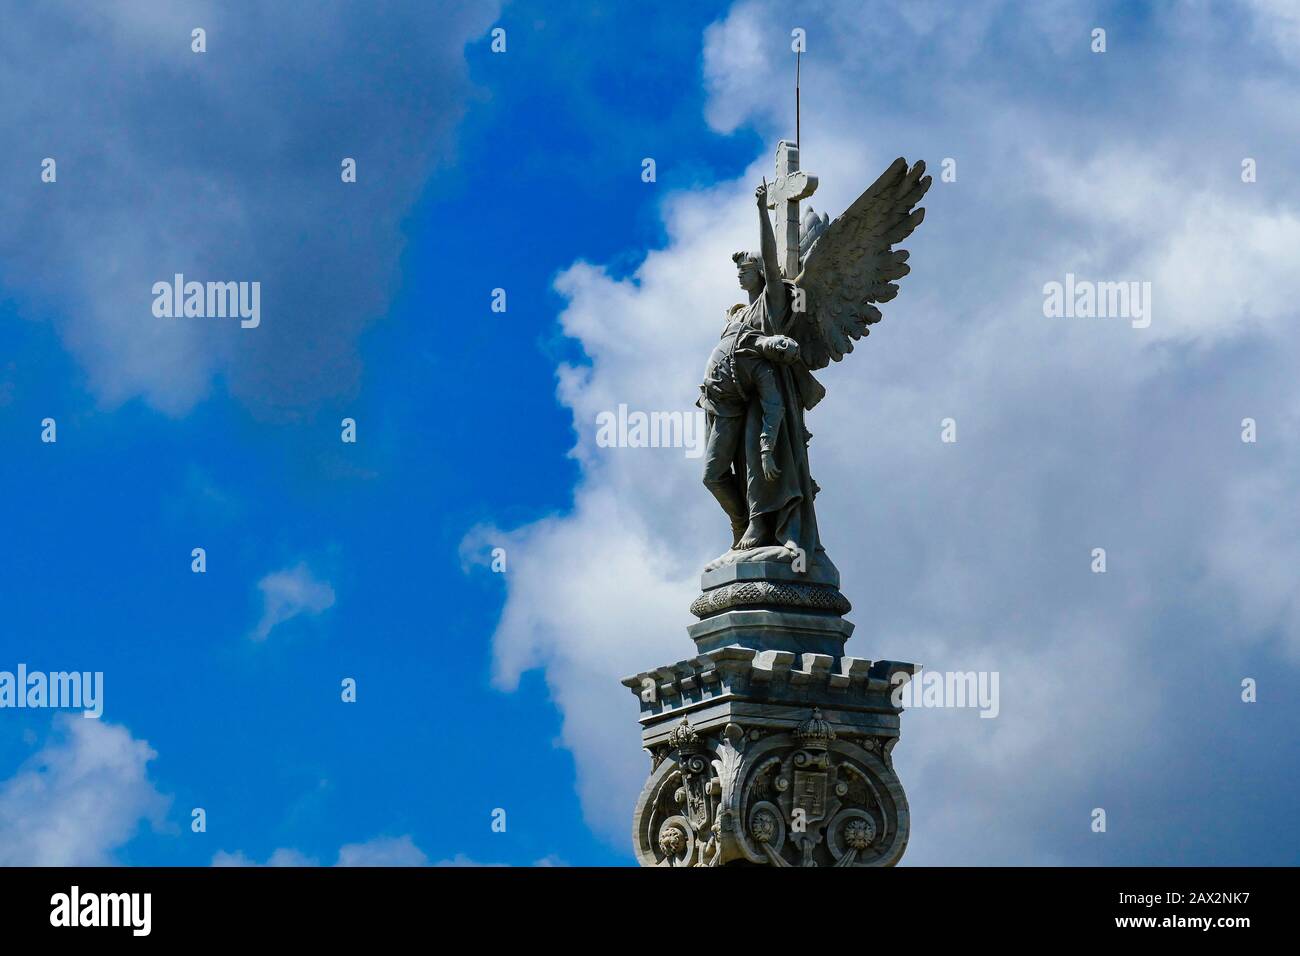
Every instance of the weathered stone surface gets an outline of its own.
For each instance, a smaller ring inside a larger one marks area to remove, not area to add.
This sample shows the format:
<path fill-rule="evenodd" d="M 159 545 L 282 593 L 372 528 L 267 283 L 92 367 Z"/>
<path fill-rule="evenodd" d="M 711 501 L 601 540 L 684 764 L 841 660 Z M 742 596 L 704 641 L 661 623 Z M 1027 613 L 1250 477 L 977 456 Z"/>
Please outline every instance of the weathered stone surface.
<path fill-rule="evenodd" d="M 652 745 L 653 767 L 633 814 L 633 840 L 639 863 L 649 866 L 711 866 L 737 864 L 788 866 L 891 866 L 901 858 L 910 833 L 910 816 L 904 791 L 892 767 L 890 752 L 897 739 L 897 726 L 868 727 L 827 715 L 817 708 L 780 708 L 749 714 L 743 710 L 704 718 L 698 726 L 684 718 Z"/>
<path fill-rule="evenodd" d="M 777 609 L 788 608 L 841 615 L 851 610 L 851 605 L 838 589 L 827 585 L 781 581 L 752 580 L 729 583 L 702 593 L 690 606 L 691 613 L 700 618 L 706 618 L 733 608 L 752 607 Z"/>
<path fill-rule="evenodd" d="M 701 574 L 701 590 L 706 591 L 734 582 L 761 580 L 777 582 L 798 582 L 829 585 L 838 589 L 840 582 L 838 570 L 828 562 L 814 563 L 805 571 L 795 570 L 789 562 L 736 562 Z"/>
<path fill-rule="evenodd" d="M 908 663 L 727 646 L 671 666 L 627 677 L 623 681 L 641 700 L 644 747 L 651 753 L 652 770 L 634 814 L 633 831 L 637 857 L 643 865 L 682 866 L 740 863 L 778 865 L 893 865 L 903 854 L 910 826 L 906 797 L 892 767 L 891 751 L 899 736 L 899 710 L 889 698 L 895 683 L 919 669 Z"/>
<path fill-rule="evenodd" d="M 840 617 L 852 608 L 838 587 L 839 574 L 827 561 L 807 570 L 798 570 L 789 563 L 758 562 L 733 564 L 703 573 L 701 580 L 702 591 L 689 608 L 702 622 L 687 628 L 701 652 L 733 644 L 765 649 L 773 648 L 839 654 L 854 626 Z"/>
<path fill-rule="evenodd" d="M 732 525 L 733 547 L 707 565 L 691 612 L 701 620 L 687 628 L 698 656 L 623 679 L 640 700 L 643 747 L 651 754 L 651 771 L 633 815 L 633 841 L 638 860 L 646 866 L 890 866 L 902 858 L 910 830 L 909 808 L 890 755 L 899 738 L 901 710 L 891 693 L 920 669 L 916 664 L 845 657 L 843 648 L 853 629 L 838 572 L 821 546 L 813 504 L 818 491 L 809 466 L 804 415 L 825 393 L 810 373 L 841 359 L 881 316 L 875 304 L 893 299 L 896 279 L 908 273 L 906 251 L 892 249 L 921 222 L 925 210 L 914 208 L 930 184 L 923 165 L 898 160 L 834 222 L 812 214 L 800 236 L 798 203 L 816 188 L 816 178 L 800 171 L 797 145 L 781 142 L 776 179 L 757 188 L 761 251 L 732 256 L 749 302 L 730 309 L 722 336 L 707 363 L 699 403 L 706 413 L 705 483 Z M 775 236 L 767 207 L 778 213 Z"/>
<path fill-rule="evenodd" d="M 738 283 L 749 299 L 728 309 L 721 335 L 706 361 L 698 404 L 707 412 L 703 482 L 720 506 L 731 528 L 731 546 L 707 566 L 712 569 L 759 561 L 785 562 L 825 560 L 814 505 L 819 490 L 811 471 L 808 448 L 811 437 L 804 418 L 824 397 L 825 389 L 812 374 L 843 358 L 882 316 L 878 306 L 895 298 L 898 280 L 910 271 L 907 251 L 895 248 L 924 220 L 924 209 L 916 207 L 932 183 L 922 162 L 911 167 L 900 157 L 833 222 L 812 214 L 801 232 L 799 203 L 817 189 L 817 178 L 800 169 L 799 146 L 784 140 L 777 147 L 775 179 L 756 188 L 759 251 L 734 253 Z M 767 209 L 776 212 L 775 231 Z"/>
<path fill-rule="evenodd" d="M 920 665 L 895 661 L 871 661 L 860 658 L 729 645 L 674 664 L 627 677 L 621 682 L 639 697 L 647 747 L 669 733 L 673 722 L 687 715 L 695 726 L 703 726 L 719 714 L 741 713 L 735 707 L 743 703 L 788 710 L 780 714 L 781 719 L 815 706 L 849 726 L 897 731 L 899 710 L 889 698 L 897 683 L 920 671 Z"/>
<path fill-rule="evenodd" d="M 793 610 L 779 611 L 767 609 L 734 609 L 688 626 L 687 631 L 701 653 L 728 646 L 739 645 L 761 650 L 783 649 L 798 653 L 811 652 L 839 656 L 854 627 L 852 623 L 838 616 Z"/>

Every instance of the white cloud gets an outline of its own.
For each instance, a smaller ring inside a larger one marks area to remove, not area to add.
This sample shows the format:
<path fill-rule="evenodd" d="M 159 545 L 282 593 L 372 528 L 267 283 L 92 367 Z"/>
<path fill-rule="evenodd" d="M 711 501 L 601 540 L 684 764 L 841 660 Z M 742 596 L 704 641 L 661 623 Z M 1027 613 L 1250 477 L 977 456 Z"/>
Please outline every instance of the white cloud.
<path fill-rule="evenodd" d="M 1060 157 L 1037 152 L 1032 158 L 1027 178 L 1061 213 L 1089 233 L 1105 232 L 1109 243 L 1094 243 L 1087 252 L 1086 271 L 1115 279 L 1151 281 L 1154 291 L 1153 319 L 1146 342 L 1176 341 L 1210 345 L 1251 332 L 1284 333 L 1300 298 L 1300 277 L 1294 268 L 1295 250 L 1300 247 L 1300 216 L 1293 210 L 1262 205 L 1249 185 L 1231 178 L 1232 188 L 1223 188 L 1231 166 L 1214 183 L 1199 183 L 1180 168 L 1181 157 L 1162 158 L 1127 146 L 1100 151 L 1083 162 L 1062 165 Z"/>
<path fill-rule="evenodd" d="M 99 720 L 86 720 L 60 714 L 54 719 L 55 736 L 12 777 L 0 784 L 0 866 L 102 866 L 114 863 L 113 853 L 133 837 L 143 822 L 161 823 L 170 800 L 159 793 L 148 776 L 148 765 L 157 755 L 145 741 L 134 738 L 126 728 Z"/>
<path fill-rule="evenodd" d="M 1265 642 L 1285 655 L 1300 649 L 1300 618 L 1288 569 L 1300 562 L 1300 450 L 1296 444 L 1296 275 L 1288 264 L 1300 236 L 1300 188 L 1281 184 L 1256 192 L 1240 181 L 1235 126 L 1209 133 L 1196 116 L 1221 115 L 1253 132 L 1252 150 L 1280 168 L 1293 153 L 1275 100 L 1237 96 L 1245 82 L 1228 63 L 1203 64 L 1209 82 L 1170 68 L 1198 52 L 1171 46 L 1160 63 L 1109 55 L 1106 68 L 1141 76 L 1141 115 L 1042 104 L 1027 77 L 1056 74 L 1075 52 L 1053 16 L 1018 18 L 996 32 L 987 21 L 996 4 L 971 4 L 950 30 L 918 8 L 906 23 L 849 15 L 850 7 L 814 5 L 804 20 L 817 53 L 805 60 L 804 165 L 822 178 L 813 206 L 837 214 L 896 156 L 958 159 L 959 181 L 931 187 L 927 221 L 908 242 L 913 270 L 866 344 L 822 376 L 830 395 L 809 417 L 823 539 L 840 568 L 858 629 L 849 653 L 920 661 L 933 669 L 1000 671 L 1003 714 L 990 721 L 969 712 L 913 711 L 895 758 L 914 810 L 909 863 L 1053 863 L 1079 860 L 1073 836 L 1101 793 L 1140 782 L 1190 748 L 1235 745 L 1198 735 L 1146 738 L 1197 674 L 1187 662 Z M 623 402 L 637 409 L 688 409 L 724 308 L 739 299 L 727 254 L 755 244 L 752 186 L 770 169 L 770 147 L 794 125 L 783 91 L 788 18 L 775 3 L 741 3 L 706 35 L 707 119 L 722 132 L 752 122 L 769 144 L 740 179 L 665 199 L 666 248 L 650 251 L 636 274 L 620 282 L 599 266 L 580 262 L 559 276 L 563 331 L 581 342 L 591 367 L 558 369 L 558 397 L 573 413 L 582 474 L 570 513 L 490 537 L 509 551 L 508 598 L 494 640 L 497 682 L 511 688 L 525 669 L 541 668 L 563 717 L 562 739 L 575 756 L 586 819 L 615 845 L 626 846 L 629 813 L 648 767 L 638 748 L 635 701 L 618 678 L 694 652 L 684 630 L 700 567 L 724 547 L 725 520 L 700 484 L 699 464 L 670 449 L 603 449 L 594 444 L 594 416 Z M 1092 279 L 1153 282 L 1153 327 L 1133 330 L 1127 321 L 1044 319 L 1041 286 L 1070 272 Z M 1186 95 L 1183 81 L 1216 91 L 1195 116 L 1159 108 Z M 1268 447 L 1241 444 L 1237 424 L 1245 414 L 1269 419 Z M 972 82 L 972 50 L 981 64 L 1015 62 L 1015 84 L 993 70 Z M 1090 574 L 1090 550 L 1108 548 L 1109 573 Z M 939 421 L 957 418 L 958 444 L 939 443 Z M 1192 634 L 1170 622 L 1191 612 L 1205 624 Z M 1196 36 L 1195 13 L 1181 13 L 1180 36 Z"/>
<path fill-rule="evenodd" d="M 1254 14 L 1250 23 L 1254 33 L 1262 42 L 1274 45 L 1283 55 L 1296 62 L 1300 62 L 1300 10 L 1292 0 L 1246 0 L 1246 4 Z"/>
<path fill-rule="evenodd" d="M 341 867 L 396 867 L 428 865 L 428 858 L 414 843 L 410 834 L 399 837 L 377 837 L 364 842 L 347 844 L 341 847 L 334 865 Z M 259 863 L 241 851 L 232 852 L 220 851 L 214 855 L 211 865 L 215 867 L 293 867 L 320 866 L 319 860 L 293 848 L 277 848 L 264 863 Z"/>
<path fill-rule="evenodd" d="M 258 866 L 275 867 L 296 867 L 319 866 L 319 861 L 291 848 L 277 848 L 264 864 L 259 864 L 240 851 L 233 852 L 219 851 L 214 855 L 211 865 L 215 867 L 254 867 Z"/>
<path fill-rule="evenodd" d="M 494 865 L 478 863 L 463 853 L 459 853 L 451 858 L 441 860 L 433 864 L 435 867 L 450 868 L 470 868 Z"/>
<path fill-rule="evenodd" d="M 399 275 L 403 222 L 434 170 L 455 152 L 455 128 L 472 96 L 464 54 L 466 44 L 484 36 L 497 15 L 496 3 L 364 7 L 327 0 L 310 5 L 191 2 L 87 4 L 63 0 L 30 9 L 0 30 L 0 177 L 11 186 L 0 194 L 0 281 L 25 317 L 49 317 L 97 400 L 111 408 L 137 397 L 165 414 L 182 415 L 217 390 L 227 392 L 263 419 L 294 420 L 326 401 L 355 394 L 361 372 L 356 340 L 367 325 L 386 311 Z M 152 316 L 152 285 L 179 272 L 196 281 L 260 281 L 261 325 L 245 331 L 223 320 L 164 320 Z M 345 187 L 338 178 L 343 156 L 359 159 L 359 184 Z M 207 30 L 207 53 L 191 53 L 189 32 L 200 23 Z M 57 161 L 57 182 L 41 184 L 38 165 L 46 155 Z"/>
<path fill-rule="evenodd" d="M 377 837 L 361 843 L 346 844 L 340 849 L 335 867 L 466 867 L 503 866 L 507 864 L 480 863 L 461 853 L 431 864 L 427 856 L 414 842 L 410 834 L 397 837 Z M 212 866 L 317 866 L 320 862 L 294 849 L 280 848 L 275 851 L 265 864 L 259 864 L 242 852 L 231 853 L 223 851 L 215 854 Z M 533 866 L 564 866 L 563 861 L 553 856 L 547 856 L 535 862 Z"/>
<path fill-rule="evenodd" d="M 508 864 L 487 863 L 481 863 L 472 859 L 463 853 L 458 853 L 454 857 L 438 861 L 434 866 L 439 867 L 473 868 L 482 867 L 501 867 L 508 866 Z M 531 863 L 532 867 L 560 867 L 568 865 L 559 858 L 553 855 L 549 855 Z"/>
<path fill-rule="evenodd" d="M 335 592 L 328 582 L 318 580 L 306 564 L 301 562 L 295 566 L 268 574 L 257 585 L 263 596 L 263 613 L 251 636 L 255 640 L 265 640 L 276 626 L 302 614 L 318 615 L 335 604 Z"/>
<path fill-rule="evenodd" d="M 363 843 L 347 844 L 340 849 L 337 866 L 349 867 L 362 866 L 427 866 L 429 862 L 427 856 L 417 847 L 409 835 L 396 838 L 376 838 Z"/>

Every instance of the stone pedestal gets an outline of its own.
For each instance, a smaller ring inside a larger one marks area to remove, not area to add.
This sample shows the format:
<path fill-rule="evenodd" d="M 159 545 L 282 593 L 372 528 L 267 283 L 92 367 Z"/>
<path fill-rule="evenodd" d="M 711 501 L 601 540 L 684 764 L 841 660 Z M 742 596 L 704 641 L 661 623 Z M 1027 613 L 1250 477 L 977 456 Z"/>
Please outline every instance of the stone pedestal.
<path fill-rule="evenodd" d="M 647 866 L 773 865 L 778 866 L 889 866 L 900 860 L 909 837 L 909 815 L 904 790 L 893 770 L 891 754 L 900 734 L 900 709 L 890 701 L 895 686 L 921 669 L 915 664 L 845 657 L 842 648 L 854 626 L 841 616 L 850 610 L 833 569 L 794 572 L 789 564 L 754 562 L 707 571 L 691 611 L 702 619 L 688 629 L 699 650 L 695 657 L 629 677 L 622 681 L 640 698 L 643 743 L 653 767 L 633 814 L 633 843 L 640 863 Z"/>

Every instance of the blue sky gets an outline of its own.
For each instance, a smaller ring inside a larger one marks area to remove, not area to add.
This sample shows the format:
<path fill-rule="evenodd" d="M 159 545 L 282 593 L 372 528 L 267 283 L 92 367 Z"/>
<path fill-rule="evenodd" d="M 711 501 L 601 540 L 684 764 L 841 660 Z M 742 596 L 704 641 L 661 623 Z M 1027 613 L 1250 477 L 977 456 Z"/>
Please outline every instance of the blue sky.
<path fill-rule="evenodd" d="M 447 132 L 456 156 L 413 186 L 419 197 L 402 216 L 400 270 L 391 301 L 357 338 L 359 382 L 343 395 L 293 402 L 286 422 L 233 396 L 219 373 L 202 400 L 172 416 L 138 396 L 106 407 L 60 339 L 58 323 L 17 279 L 7 287 L 3 322 L 5 501 L 5 646 L 8 668 L 103 670 L 107 721 L 123 725 L 158 752 L 148 775 L 173 802 L 159 833 L 147 827 L 111 854 L 123 863 L 204 864 L 220 849 L 262 858 L 281 845 L 327 860 L 345 843 L 408 833 L 432 861 L 462 854 L 488 862 L 626 862 L 627 849 L 592 838 L 573 794 L 571 757 L 555 743 L 559 721 L 540 678 L 508 694 L 489 686 L 491 635 L 503 596 L 499 579 L 463 570 L 459 541 L 479 521 L 519 523 L 568 506 L 574 475 L 571 420 L 554 399 L 554 356 L 581 354 L 556 332 L 553 274 L 578 256 L 631 259 L 660 238 L 652 188 L 639 180 L 647 143 L 675 144 L 659 175 L 675 182 L 706 181 L 739 167 L 743 137 L 709 136 L 700 113 L 699 56 L 707 12 L 647 23 L 575 9 L 557 17 L 521 4 L 509 12 L 507 55 L 491 55 L 486 30 L 465 46 L 468 104 L 463 121 Z M 248 639 L 261 614 L 258 580 L 301 561 L 337 592 L 334 607 L 281 623 L 262 643 Z M 55 729 L 48 712 L 5 712 L 0 768 L 17 768 Z M 331 229 L 332 205 L 352 201 L 338 179 L 335 154 L 323 145 L 316 228 Z M 359 192 L 388 142 L 360 140 Z M 396 95 L 390 77 L 362 78 L 363 101 Z M 32 440 L 46 415 L 58 420 L 57 445 Z M 209 833 L 189 833 L 189 810 L 207 808 Z M 340 703 L 339 680 L 357 678 L 358 703 Z M 358 420 L 357 445 L 339 442 L 343 416 Z M 307 344 L 277 357 L 313 370 Z M 207 548 L 208 572 L 191 574 L 190 549 Z M 507 809 L 507 833 L 492 834 L 490 812 Z M 507 288 L 507 313 L 489 310 L 495 287 Z M 169 112 L 188 108 L 179 92 L 164 105 Z M 213 29 L 209 58 L 225 55 Z M 57 189 L 77 174 L 64 163 Z M 339 236 L 337 255 L 357 251 Z M 406 91 L 436 101 L 439 90 Z"/>
<path fill-rule="evenodd" d="M 6 550 L 0 561 L 0 667 L 105 672 L 102 724 L 32 711 L 0 711 L 0 832 L 14 849 L 0 861 L 202 865 L 226 859 L 361 860 L 628 864 L 630 807 L 646 767 L 622 674 L 688 656 L 685 607 L 717 531 L 693 462 L 673 450 L 601 452 L 589 426 L 600 408 L 686 408 L 731 280 L 725 251 L 752 242 L 748 195 L 791 119 L 785 25 L 765 3 L 644 9 L 520 3 L 382 12 L 334 3 L 313 17 L 234 6 L 136 4 L 109 14 L 53 5 L 0 38 L 0 181 L 0 481 Z M 996 721 L 910 714 L 897 755 L 916 818 L 914 862 L 976 862 L 996 837 L 991 863 L 1293 863 L 1297 634 L 1294 568 L 1298 400 L 1291 374 L 1294 280 L 1282 252 L 1300 232 L 1289 92 L 1296 86 L 1300 32 L 1271 26 L 1265 4 L 1243 5 L 1240 35 L 1203 7 L 978 3 L 951 18 L 925 3 L 866 22 L 851 5 L 811 4 L 803 132 L 833 215 L 895 157 L 959 160 L 959 184 L 935 186 L 898 307 L 859 358 L 833 372 L 814 457 L 864 655 L 1003 670 L 1006 713 Z M 1038 308 L 1041 284 L 1068 271 L 1153 280 L 1170 309 L 1145 341 L 1117 328 L 1049 327 Z M 177 273 L 262 282 L 262 327 L 154 319 L 150 285 Z M 283 571 L 288 587 L 332 593 L 328 608 L 290 615 L 257 641 L 265 579 Z M 1252 413 L 1269 423 L 1255 461 L 1236 465 L 1238 419 Z M 1070 570 L 1104 539 L 1115 570 L 1103 581 Z M 964 440 L 947 460 L 931 439 L 943 414 L 957 415 Z M 1268 175 L 1242 199 L 1238 161 L 1256 153 Z M 1085 39 L 1095 21 L 1107 25 L 1112 50 L 1094 58 Z M 1085 818 L 1106 805 L 1113 838 L 1095 840 Z M 1219 274 L 1228 292 L 1203 290 L 1178 271 Z M 1259 706 L 1235 698 L 1242 675 L 1261 679 Z M 480 564 L 496 545 L 508 549 L 505 575 Z M 339 182 L 340 157 L 358 157 L 358 183 Z M 208 26 L 208 53 L 189 51 L 192 26 Z M 38 181 L 45 155 L 59 158 L 57 184 Z M 488 30 L 506 27 L 507 53 L 490 53 Z M 357 444 L 339 442 L 342 417 L 358 421 Z M 340 702 L 341 678 L 357 679 L 358 703 Z M 191 548 L 207 549 L 207 573 L 190 573 Z M 207 833 L 190 832 L 192 807 L 208 811 Z M 39 441 L 44 417 L 57 419 L 58 443 Z M 657 183 L 641 182 L 643 157 L 657 159 Z M 507 312 L 490 311 L 495 287 L 507 289 Z"/>

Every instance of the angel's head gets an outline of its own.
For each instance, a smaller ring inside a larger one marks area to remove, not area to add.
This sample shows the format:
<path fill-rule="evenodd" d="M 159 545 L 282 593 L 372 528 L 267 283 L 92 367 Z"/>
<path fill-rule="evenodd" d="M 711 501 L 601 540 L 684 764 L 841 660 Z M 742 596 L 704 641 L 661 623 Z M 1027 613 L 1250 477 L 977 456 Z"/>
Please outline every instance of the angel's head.
<path fill-rule="evenodd" d="M 733 254 L 732 258 L 736 265 L 739 285 L 744 291 L 754 294 L 762 290 L 765 283 L 765 277 L 761 258 L 757 253 L 742 251 Z"/>

